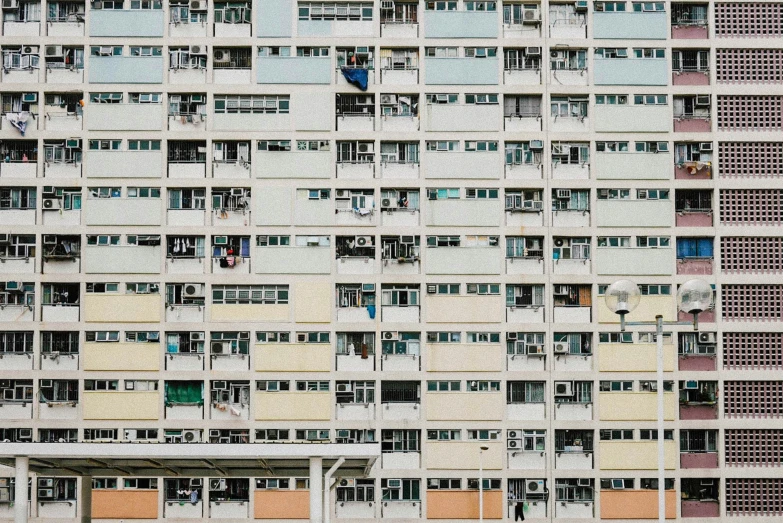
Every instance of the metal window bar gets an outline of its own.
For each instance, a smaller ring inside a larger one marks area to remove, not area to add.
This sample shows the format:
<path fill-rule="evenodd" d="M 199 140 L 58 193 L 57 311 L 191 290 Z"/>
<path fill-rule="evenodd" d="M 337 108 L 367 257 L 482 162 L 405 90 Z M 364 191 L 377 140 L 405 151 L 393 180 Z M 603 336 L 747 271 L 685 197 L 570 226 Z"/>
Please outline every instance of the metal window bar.
<path fill-rule="evenodd" d="M 178 141 L 168 141 L 168 163 L 206 163 L 206 142 Z"/>

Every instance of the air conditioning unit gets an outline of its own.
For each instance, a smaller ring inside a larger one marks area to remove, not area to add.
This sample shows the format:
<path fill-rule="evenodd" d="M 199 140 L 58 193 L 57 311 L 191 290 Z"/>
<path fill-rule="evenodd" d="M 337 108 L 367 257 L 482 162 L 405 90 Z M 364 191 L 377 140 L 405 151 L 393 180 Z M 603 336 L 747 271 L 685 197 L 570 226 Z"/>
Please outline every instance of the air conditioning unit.
<path fill-rule="evenodd" d="M 31 54 L 37 55 L 39 51 L 39 47 L 37 46 L 23 46 L 22 49 L 22 54 L 24 54 L 33 55 Z"/>
<path fill-rule="evenodd" d="M 223 478 L 210 478 L 209 481 L 209 491 L 222 491 L 226 489 L 226 480 Z"/>
<path fill-rule="evenodd" d="M 113 54 L 113 48 L 108 46 L 104 46 L 99 48 L 98 53 L 99 56 L 112 56 Z"/>
<path fill-rule="evenodd" d="M 52 388 L 53 384 L 51 379 L 43 379 L 41 380 L 40 380 L 39 384 L 41 388 Z"/>
<path fill-rule="evenodd" d="M 512 449 L 521 449 L 522 447 L 522 440 L 520 439 L 509 439 L 507 442 L 507 448 Z"/>
<path fill-rule="evenodd" d="M 2 8 L 5 9 L 17 9 L 19 6 L 18 0 L 2 0 Z"/>
<path fill-rule="evenodd" d="M 395 4 L 393 0 L 382 0 L 381 3 L 381 10 L 393 10 L 395 6 Z"/>
<path fill-rule="evenodd" d="M 563 342 L 557 342 L 553 344 L 554 353 L 557 354 L 568 354 L 569 352 L 569 347 L 567 343 Z"/>
<path fill-rule="evenodd" d="M 545 480 L 532 480 L 527 482 L 526 489 L 528 493 L 543 493 L 545 490 Z"/>
<path fill-rule="evenodd" d="M 22 102 L 25 103 L 37 103 L 38 99 L 38 97 L 37 93 L 23 93 L 22 96 Z"/>
<path fill-rule="evenodd" d="M 55 186 L 44 186 L 42 190 L 42 196 L 45 197 L 49 196 L 50 197 L 55 197 L 56 195 L 56 191 L 54 187 Z"/>
<path fill-rule="evenodd" d="M 399 339 L 398 332 L 394 331 L 387 331 L 382 333 L 382 339 L 385 341 L 395 341 Z"/>
<path fill-rule="evenodd" d="M 698 95 L 696 96 L 695 105 L 698 106 L 709 106 L 710 104 L 710 95 Z"/>
<path fill-rule="evenodd" d="M 240 197 L 245 195 L 245 189 L 241 188 L 232 188 L 230 192 L 231 196 L 236 196 Z"/>
<path fill-rule="evenodd" d="M 205 340 L 205 336 L 204 332 L 190 332 L 190 333 L 189 337 L 190 341 L 203 341 Z"/>
<path fill-rule="evenodd" d="M 437 285 L 432 284 L 428 284 L 426 289 L 428 294 L 435 294 L 437 291 Z"/>
<path fill-rule="evenodd" d="M 517 340 L 518 334 L 515 332 L 508 332 L 507 335 L 507 340 L 510 341 Z"/>
<path fill-rule="evenodd" d="M 124 436 L 126 440 L 135 440 L 137 437 L 137 430 L 133 429 L 126 429 L 124 432 Z"/>
<path fill-rule="evenodd" d="M 566 295 L 566 297 L 569 293 L 569 289 L 567 285 L 554 285 L 553 290 L 553 294 L 556 295 Z"/>
<path fill-rule="evenodd" d="M 147 333 L 147 341 L 159 341 L 160 337 L 160 333 L 156 331 L 151 331 Z"/>
<path fill-rule="evenodd" d="M 350 195 L 348 191 L 343 189 L 337 189 L 335 192 L 335 198 L 338 199 L 350 199 Z"/>
<path fill-rule="evenodd" d="M 45 58 L 63 58 L 63 45 L 46 45 L 45 48 Z"/>
<path fill-rule="evenodd" d="M 230 61 L 230 53 L 226 50 L 214 50 L 214 63 L 225 63 Z"/>
<path fill-rule="evenodd" d="M 307 334 L 305 333 L 297 333 L 297 342 L 302 343 L 307 342 Z"/>
<path fill-rule="evenodd" d="M 507 438 L 510 440 L 515 439 L 519 439 L 521 436 L 521 432 L 517 430 L 508 430 L 507 434 Z"/>
<path fill-rule="evenodd" d="M 359 247 L 369 246 L 372 245 L 373 236 L 357 236 L 356 239 L 356 246 Z"/>
<path fill-rule="evenodd" d="M 397 96 L 392 94 L 381 94 L 380 97 L 380 104 L 383 105 L 393 105 L 397 104 Z"/>
<path fill-rule="evenodd" d="M 219 438 L 221 435 L 221 431 L 218 429 L 210 429 L 209 433 L 209 437 L 212 438 Z"/>
<path fill-rule="evenodd" d="M 18 436 L 19 440 L 32 440 L 32 429 L 30 428 L 21 428 L 18 432 Z"/>
<path fill-rule="evenodd" d="M 207 54 L 207 46 L 201 45 L 190 45 L 189 48 L 189 54 L 192 56 L 206 56 Z"/>
<path fill-rule="evenodd" d="M 382 198 L 381 201 L 381 207 L 384 208 L 389 209 L 393 209 L 398 207 L 398 202 L 396 198 Z"/>
<path fill-rule="evenodd" d="M 342 478 L 339 483 L 340 488 L 341 487 L 355 487 L 355 479 L 353 478 Z"/>
<path fill-rule="evenodd" d="M 569 381 L 559 381 L 555 383 L 555 396 L 564 397 L 568 397 L 573 396 L 573 383 Z"/>
<path fill-rule="evenodd" d="M 193 298 L 199 298 L 204 296 L 204 289 L 202 284 L 191 283 L 193 284 L 185 284 L 183 287 L 183 293 L 184 297 Z"/>
<path fill-rule="evenodd" d="M 559 199 L 570 199 L 571 197 L 571 190 L 569 189 L 556 189 L 556 198 Z"/>
<path fill-rule="evenodd" d="M 53 489 L 38 489 L 38 498 L 41 499 L 53 498 L 54 494 Z"/>
<path fill-rule="evenodd" d="M 526 352 L 526 342 L 523 340 L 518 340 L 514 342 L 514 348 L 515 354 L 525 354 Z"/>
<path fill-rule="evenodd" d="M 710 152 L 713 150 L 713 146 L 712 142 L 703 142 L 699 144 L 699 150 L 703 152 Z"/>
<path fill-rule="evenodd" d="M 338 383 L 336 386 L 336 392 L 342 392 L 349 393 L 353 392 L 352 385 L 351 383 Z"/>
<path fill-rule="evenodd" d="M 527 354 L 532 355 L 540 355 L 544 354 L 544 347 L 545 346 L 541 345 L 536 344 L 538 345 L 528 345 L 527 348 Z"/>
<path fill-rule="evenodd" d="M 543 140 L 531 140 L 529 146 L 531 150 L 543 150 L 544 144 Z"/>
<path fill-rule="evenodd" d="M 59 209 L 61 208 L 61 204 L 59 199 L 55 198 L 47 198 L 43 200 L 43 209 L 54 210 Z"/>
<path fill-rule="evenodd" d="M 626 58 L 628 57 L 628 53 L 627 49 L 623 48 L 620 48 L 616 50 L 616 57 L 619 58 Z"/>
<path fill-rule="evenodd" d="M 525 51 L 525 55 L 528 56 L 540 56 L 541 54 L 541 47 L 526 47 Z"/>
<path fill-rule="evenodd" d="M 191 0 L 190 5 L 190 10 L 195 12 L 198 11 L 207 11 L 208 7 L 208 3 L 207 0 Z"/>
<path fill-rule="evenodd" d="M 200 441 L 200 432 L 197 430 L 184 430 L 182 433 L 182 441 L 190 443 L 195 443 Z"/>
<path fill-rule="evenodd" d="M 192 488 L 197 487 L 199 488 L 203 487 L 203 479 L 201 478 L 192 478 L 190 481 L 190 487 Z"/>
<path fill-rule="evenodd" d="M 230 342 L 212 342 L 211 347 L 211 354 L 222 354 L 230 352 Z"/>
<path fill-rule="evenodd" d="M 213 244 L 216 246 L 223 246 L 228 245 L 228 237 L 226 236 L 215 236 L 213 240 Z"/>
<path fill-rule="evenodd" d="M 39 478 L 38 481 L 38 487 L 41 488 L 46 488 L 53 487 L 53 478 Z"/>
<path fill-rule="evenodd" d="M 81 149 L 82 147 L 82 142 L 80 138 L 67 138 L 65 144 L 66 149 Z"/>
<path fill-rule="evenodd" d="M 361 289 L 363 293 L 374 293 L 375 291 L 375 284 L 362 284 L 362 285 Z"/>
<path fill-rule="evenodd" d="M 713 332 L 698 332 L 698 342 L 702 344 L 713 344 L 717 343 L 716 338 L 716 334 Z"/>
<path fill-rule="evenodd" d="M 698 381 L 694 380 L 689 380 L 684 383 L 684 390 L 698 390 L 699 386 Z"/>
<path fill-rule="evenodd" d="M 580 11 L 586 11 L 588 7 L 588 3 L 587 0 L 577 0 L 575 4 L 575 10 L 579 12 Z"/>
<path fill-rule="evenodd" d="M 356 47 L 356 54 L 359 55 L 365 55 L 369 54 L 370 50 L 369 47 L 365 46 L 359 46 L 361 47 Z"/>
<path fill-rule="evenodd" d="M 8 291 L 17 291 L 21 292 L 23 289 L 23 282 L 13 281 L 8 281 L 5 285 L 5 290 Z"/>
<path fill-rule="evenodd" d="M 374 143 L 372 142 L 366 142 L 364 143 L 359 143 L 358 146 L 358 152 L 361 153 L 373 153 L 374 151 Z"/>
<path fill-rule="evenodd" d="M 589 478 L 580 478 L 577 480 L 577 484 L 578 486 L 589 487 L 591 486 Z"/>
<path fill-rule="evenodd" d="M 552 150 L 552 154 L 555 155 L 568 155 L 570 152 L 570 145 L 566 145 L 560 144 L 554 145 L 553 143 Z"/>
<path fill-rule="evenodd" d="M 537 23 L 540 18 L 539 13 L 537 9 L 525 9 L 523 15 L 523 23 Z"/>
<path fill-rule="evenodd" d="M 402 244 L 413 245 L 415 242 L 415 237 L 413 236 L 401 236 L 400 239 L 400 243 Z"/>
<path fill-rule="evenodd" d="M 56 244 L 56 235 L 50 235 L 43 235 L 43 244 L 46 245 L 52 245 Z"/>

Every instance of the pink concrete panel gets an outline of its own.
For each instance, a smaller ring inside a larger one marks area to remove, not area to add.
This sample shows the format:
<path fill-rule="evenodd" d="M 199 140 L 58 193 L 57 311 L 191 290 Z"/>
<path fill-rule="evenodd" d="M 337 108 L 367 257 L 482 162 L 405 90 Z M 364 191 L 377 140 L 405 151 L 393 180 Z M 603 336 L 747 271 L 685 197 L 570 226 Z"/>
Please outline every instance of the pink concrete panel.
<path fill-rule="evenodd" d="M 687 355 L 689 356 L 680 355 L 678 359 L 678 370 L 683 371 L 716 371 L 717 369 L 716 356 L 712 355 Z"/>
<path fill-rule="evenodd" d="M 682 259 L 678 259 L 677 268 L 677 274 L 705 275 L 709 275 L 713 273 L 713 259 L 698 259 L 694 260 Z"/>
<path fill-rule="evenodd" d="M 683 72 L 674 72 L 672 76 L 672 85 L 709 85 L 710 82 L 709 72 L 689 71 Z"/>
<path fill-rule="evenodd" d="M 712 178 L 712 166 L 704 163 L 691 162 L 687 162 L 681 166 L 675 164 L 675 179 L 704 180 Z"/>
<path fill-rule="evenodd" d="M 680 454 L 681 469 L 691 469 L 708 468 L 706 469 L 718 468 L 718 456 L 717 452 L 704 452 L 700 453 L 684 453 Z"/>
<path fill-rule="evenodd" d="M 676 215 L 676 226 L 681 227 L 713 227 L 712 218 L 712 213 L 702 212 L 678 212 Z"/>
<path fill-rule="evenodd" d="M 711 123 L 709 119 L 692 118 L 687 119 L 674 119 L 674 132 L 711 132 Z"/>
<path fill-rule="evenodd" d="M 709 35 L 707 26 L 674 26 L 672 29 L 672 39 L 707 39 Z"/>
<path fill-rule="evenodd" d="M 681 514 L 683 518 L 715 517 L 720 517 L 720 503 L 717 501 L 695 501 L 683 500 L 681 507 Z"/>
<path fill-rule="evenodd" d="M 709 310 L 699 314 L 699 323 L 715 323 L 715 310 Z M 691 314 L 686 313 L 679 311 L 678 314 L 678 321 L 692 322 L 693 318 Z"/>
<path fill-rule="evenodd" d="M 706 420 L 717 419 L 717 415 L 718 409 L 717 405 L 680 405 L 680 413 L 679 420 Z"/>

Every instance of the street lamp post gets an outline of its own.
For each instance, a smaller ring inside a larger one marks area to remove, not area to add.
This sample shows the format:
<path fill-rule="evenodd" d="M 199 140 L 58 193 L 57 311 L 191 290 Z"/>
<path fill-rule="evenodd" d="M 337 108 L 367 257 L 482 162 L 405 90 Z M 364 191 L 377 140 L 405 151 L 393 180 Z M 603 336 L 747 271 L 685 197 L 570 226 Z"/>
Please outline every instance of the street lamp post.
<path fill-rule="evenodd" d="M 657 430 L 658 438 L 657 442 L 658 458 L 658 519 L 660 523 L 664 523 L 666 518 L 665 493 L 664 396 L 663 315 L 656 315 L 654 324 L 656 328 L 656 341 L 657 415 Z M 694 330 L 698 330 L 698 314 L 710 308 L 712 304 L 713 294 L 710 284 L 702 280 L 691 280 L 680 286 L 677 295 L 677 302 L 679 310 L 693 315 L 693 324 Z M 634 310 L 641 300 L 641 292 L 636 284 L 628 280 L 620 280 L 609 286 L 605 293 L 605 301 L 608 308 L 620 316 L 621 331 L 625 331 L 626 324 L 625 315 Z M 651 325 L 651 322 L 633 322 L 629 325 Z M 666 325 L 680 325 L 680 322 L 667 322 Z"/>
<path fill-rule="evenodd" d="M 487 446 L 481 446 L 479 454 L 479 521 L 483 523 L 483 459 L 483 452 L 490 448 Z"/>

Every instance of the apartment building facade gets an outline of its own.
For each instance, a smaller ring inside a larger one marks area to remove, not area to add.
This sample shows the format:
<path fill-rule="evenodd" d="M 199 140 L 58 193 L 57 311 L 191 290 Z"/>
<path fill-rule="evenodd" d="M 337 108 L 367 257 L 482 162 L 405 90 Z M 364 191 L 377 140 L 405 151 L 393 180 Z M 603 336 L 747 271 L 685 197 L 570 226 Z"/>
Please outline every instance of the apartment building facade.
<path fill-rule="evenodd" d="M 523 508 L 526 520 L 648 520 L 657 518 L 656 346 L 653 327 L 621 327 L 602 299 L 607 286 L 620 278 L 636 281 L 644 296 L 628 321 L 691 321 L 675 304 L 678 285 L 697 277 L 715 288 L 715 308 L 700 315 L 700 330 L 671 324 L 664 335 L 666 519 L 698 521 L 737 517 L 767 522 L 782 516 L 780 455 L 783 346 L 781 201 L 783 197 L 783 2 L 492 1 L 359 2 L 158 0 L 40 1 L 2 0 L 0 157 L 0 441 L 44 449 L 65 443 L 125 445 L 138 455 L 168 443 L 193 456 L 194 448 L 302 448 L 379 448 L 379 457 L 346 475 L 337 470 L 325 510 L 334 521 L 478 520 L 481 474 L 484 520 L 510 520 Z M 160 475 L 135 475 L 95 456 L 106 474 L 33 474 L 26 511 L 30 520 L 210 520 L 321 521 L 312 504 L 319 474 L 257 465 L 260 472 L 234 476 L 217 466 L 191 478 L 166 465 Z M 13 467 L 0 470 L 0 520 L 15 519 L 18 491 Z M 15 462 L 0 450 L 3 465 Z"/>

